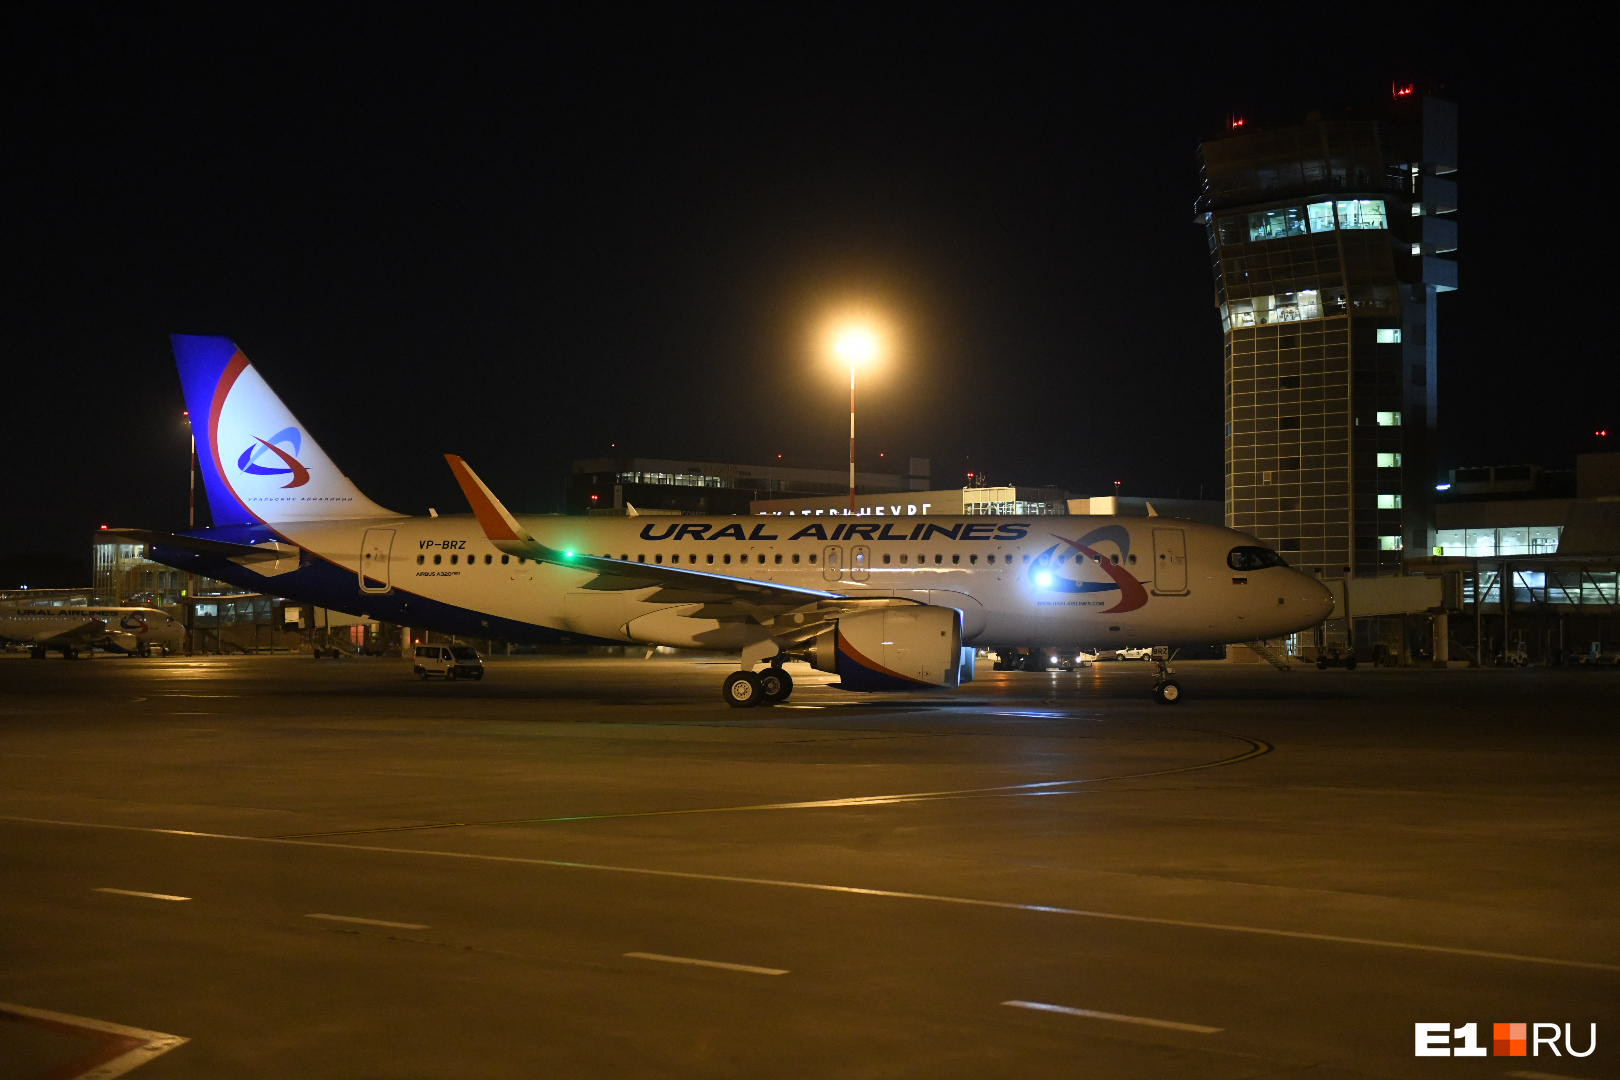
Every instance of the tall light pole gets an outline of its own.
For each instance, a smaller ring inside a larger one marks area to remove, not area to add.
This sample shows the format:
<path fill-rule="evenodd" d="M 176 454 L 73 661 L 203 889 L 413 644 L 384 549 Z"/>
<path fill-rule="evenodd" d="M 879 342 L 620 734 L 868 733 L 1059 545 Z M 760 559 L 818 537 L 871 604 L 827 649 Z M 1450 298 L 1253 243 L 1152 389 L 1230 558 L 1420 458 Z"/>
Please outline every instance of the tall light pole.
<path fill-rule="evenodd" d="M 839 330 L 834 340 L 834 352 L 849 365 L 850 403 L 849 450 L 849 508 L 852 515 L 856 509 L 855 434 L 855 398 L 857 365 L 875 359 L 879 350 L 878 338 L 874 330 L 864 326 L 850 326 Z"/>

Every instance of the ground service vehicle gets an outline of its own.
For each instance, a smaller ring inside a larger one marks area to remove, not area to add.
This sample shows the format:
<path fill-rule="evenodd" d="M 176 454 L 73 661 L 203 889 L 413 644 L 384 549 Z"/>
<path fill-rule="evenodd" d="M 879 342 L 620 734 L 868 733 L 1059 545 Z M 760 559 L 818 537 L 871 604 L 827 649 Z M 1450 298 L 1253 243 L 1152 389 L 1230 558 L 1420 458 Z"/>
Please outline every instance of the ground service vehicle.
<path fill-rule="evenodd" d="M 481 679 L 485 670 L 481 656 L 471 646 L 426 644 L 414 646 L 412 660 L 414 673 L 422 678 L 441 677 L 447 680 L 466 679 Z"/>

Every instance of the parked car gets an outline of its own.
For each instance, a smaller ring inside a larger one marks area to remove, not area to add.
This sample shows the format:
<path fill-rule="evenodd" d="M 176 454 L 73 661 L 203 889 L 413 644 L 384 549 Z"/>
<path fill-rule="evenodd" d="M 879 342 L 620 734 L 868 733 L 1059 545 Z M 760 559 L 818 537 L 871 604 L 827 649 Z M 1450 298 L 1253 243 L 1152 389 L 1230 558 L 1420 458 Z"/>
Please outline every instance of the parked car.
<path fill-rule="evenodd" d="M 476 650 L 466 645 L 438 645 L 428 644 L 415 646 L 412 659 L 414 673 L 422 678 L 441 677 L 448 681 L 460 678 L 482 679 L 484 671 L 483 660 Z"/>

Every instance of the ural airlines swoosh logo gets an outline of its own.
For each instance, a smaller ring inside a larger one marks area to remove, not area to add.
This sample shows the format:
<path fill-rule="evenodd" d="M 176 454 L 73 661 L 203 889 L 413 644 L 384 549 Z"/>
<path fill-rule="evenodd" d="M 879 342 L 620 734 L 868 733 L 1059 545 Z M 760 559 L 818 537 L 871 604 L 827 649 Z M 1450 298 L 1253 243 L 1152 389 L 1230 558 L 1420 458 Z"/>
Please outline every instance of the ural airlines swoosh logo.
<path fill-rule="evenodd" d="M 245 449 L 236 461 L 239 471 L 253 475 L 291 475 L 292 479 L 283 485 L 284 489 L 302 486 L 310 480 L 309 470 L 293 456 L 301 450 L 301 433 L 297 428 L 287 427 L 278 432 L 268 440 L 255 436 L 256 444 Z M 268 467 L 258 462 L 272 454 L 286 467 Z M 292 452 L 285 451 L 279 444 L 291 443 Z"/>
<path fill-rule="evenodd" d="M 1130 534 L 1124 527 L 1116 525 L 1101 526 L 1077 540 L 1054 535 L 1060 543 L 1045 550 L 1030 563 L 1029 578 L 1036 587 L 1048 591 L 1077 594 L 1118 591 L 1119 595 L 1114 606 L 1105 609 L 1104 613 L 1117 613 L 1135 610 L 1145 605 L 1149 597 L 1142 584 L 1122 566 L 1130 554 Z M 1083 579 L 1070 575 L 1087 567 L 1100 569 L 1109 580 Z M 1098 550 L 1099 545 L 1111 544 L 1117 551 L 1119 562 Z M 1066 547 L 1072 549 L 1084 559 L 1077 564 L 1061 550 Z"/>

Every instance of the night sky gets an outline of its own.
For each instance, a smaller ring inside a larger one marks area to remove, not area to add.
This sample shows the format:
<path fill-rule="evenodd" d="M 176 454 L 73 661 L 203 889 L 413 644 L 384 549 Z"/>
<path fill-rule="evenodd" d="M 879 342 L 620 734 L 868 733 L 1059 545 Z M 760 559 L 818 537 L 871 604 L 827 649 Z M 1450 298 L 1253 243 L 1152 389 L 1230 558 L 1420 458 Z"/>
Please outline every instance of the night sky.
<path fill-rule="evenodd" d="M 1060 485 L 1074 492 L 1220 497 L 1221 344 L 1202 229 L 1193 225 L 1197 144 L 1236 110 L 1254 126 L 1381 98 L 1395 76 L 1443 88 L 1461 109 L 1462 291 L 1442 300 L 1441 464 L 1535 461 L 1566 466 L 1594 428 L 1615 425 L 1616 347 L 1606 324 L 1612 220 L 1604 154 L 1615 128 L 1612 60 L 1574 30 L 1457 26 L 1417 8 L 1363 9 L 1313 26 L 1271 8 L 1152 7 L 1143 16 L 948 14 L 946 8 L 721 8 L 601 9 L 591 20 L 472 5 L 406 12 L 389 5 L 214 7 L 79 4 L 7 14 L 8 446 L 0 536 L 0 585 L 14 584 L 25 552 L 84 559 L 69 579 L 88 582 L 88 533 L 102 523 L 167 529 L 185 525 L 187 446 L 170 332 L 231 335 L 335 460 L 376 501 L 403 512 L 465 511 L 441 453 L 462 453 L 516 511 L 558 511 L 569 460 L 606 454 L 837 466 L 847 459 L 847 383 L 814 346 L 821 314 L 851 301 L 884 311 L 898 329 L 897 354 L 860 384 L 860 458 L 928 456 L 939 487 L 974 469 L 999 482 Z"/>

